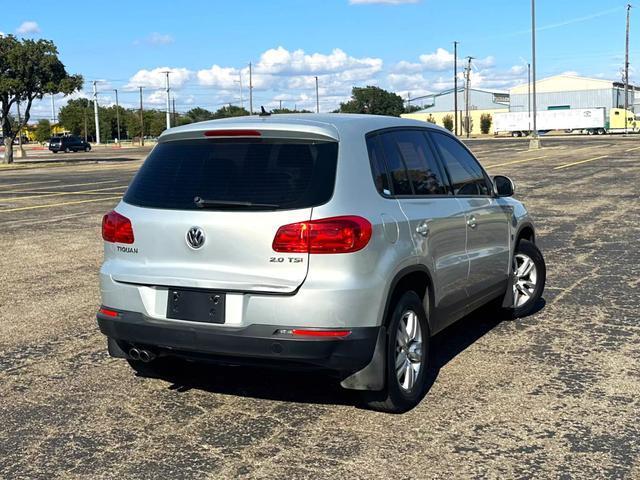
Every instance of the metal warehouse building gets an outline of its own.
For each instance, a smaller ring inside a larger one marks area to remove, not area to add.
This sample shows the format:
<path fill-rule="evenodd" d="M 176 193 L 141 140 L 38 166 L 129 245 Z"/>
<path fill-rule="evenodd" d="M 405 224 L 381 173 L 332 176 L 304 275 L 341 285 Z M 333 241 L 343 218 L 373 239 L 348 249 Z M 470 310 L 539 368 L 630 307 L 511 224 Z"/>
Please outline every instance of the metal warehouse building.
<path fill-rule="evenodd" d="M 608 111 L 613 108 L 624 108 L 624 84 L 607 80 L 588 78 L 569 75 L 559 75 L 540 80 L 536 82 L 537 111 L 561 109 L 572 109 L 605 107 Z M 529 110 L 529 85 L 525 83 L 510 90 L 510 112 L 524 112 Z M 634 94 L 638 87 L 629 86 L 629 110 L 634 107 Z"/>
<path fill-rule="evenodd" d="M 472 130 L 472 134 L 480 134 L 480 118 L 482 114 L 496 115 L 496 113 L 509 111 L 509 94 L 505 92 L 470 88 L 469 93 L 469 106 Z M 438 125 L 443 126 L 443 119 L 448 115 L 455 116 L 454 107 L 455 93 L 453 88 L 442 92 L 426 96 L 423 100 L 426 108 L 413 113 L 401 115 L 402 117 L 425 121 L 432 121 Z M 465 112 L 465 99 L 464 88 L 458 88 L 458 116 L 459 130 L 461 133 Z"/>

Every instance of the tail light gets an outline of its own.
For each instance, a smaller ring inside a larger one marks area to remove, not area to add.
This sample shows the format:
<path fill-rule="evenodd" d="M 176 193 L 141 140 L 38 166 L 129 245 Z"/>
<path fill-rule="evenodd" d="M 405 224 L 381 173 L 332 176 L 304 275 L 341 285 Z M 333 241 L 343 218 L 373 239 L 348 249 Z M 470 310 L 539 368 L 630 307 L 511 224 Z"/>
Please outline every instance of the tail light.
<path fill-rule="evenodd" d="M 114 211 L 111 211 L 103 217 L 102 224 L 102 236 L 105 241 L 113 243 L 119 243 L 130 244 L 134 243 L 134 235 L 131 222 L 128 218 Z"/>
<path fill-rule="evenodd" d="M 319 254 L 340 253 L 351 253 L 363 249 L 368 243 L 372 234 L 372 227 L 369 221 L 359 216 L 342 216 L 296 223 L 280 227 L 277 232 L 272 245 L 274 251 L 284 253 L 315 253 Z"/>

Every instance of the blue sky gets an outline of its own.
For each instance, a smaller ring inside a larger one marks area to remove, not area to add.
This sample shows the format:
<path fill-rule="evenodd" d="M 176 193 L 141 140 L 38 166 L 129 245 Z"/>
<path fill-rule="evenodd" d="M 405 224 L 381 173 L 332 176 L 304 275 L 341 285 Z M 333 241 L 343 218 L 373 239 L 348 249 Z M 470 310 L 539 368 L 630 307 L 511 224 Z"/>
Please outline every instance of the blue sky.
<path fill-rule="evenodd" d="M 248 107 L 248 62 L 254 62 L 254 106 L 274 107 L 282 100 L 284 107 L 315 107 L 315 75 L 319 77 L 322 111 L 330 111 L 347 98 L 353 85 L 375 84 L 412 98 L 452 87 L 452 41 L 459 40 L 459 57 L 475 56 L 472 84 L 481 88 L 504 90 L 526 80 L 526 64 L 530 59 L 530 0 L 441 1 L 431 0 L 269 0 L 203 1 L 199 0 L 126 2 L 115 0 L 95 7 L 85 1 L 66 0 L 63 6 L 52 8 L 50 2 L 33 0 L 24 8 L 11 8 L 0 20 L 0 31 L 26 37 L 51 39 L 58 45 L 61 57 L 71 73 L 81 73 L 88 82 L 78 96 L 90 94 L 92 80 L 98 80 L 100 104 L 114 103 L 114 88 L 119 89 L 121 105 L 137 105 L 137 86 L 145 86 L 145 102 L 149 107 L 164 108 L 164 70 L 169 69 L 177 110 L 185 111 L 196 105 L 215 110 L 223 103 L 240 103 L 240 81 L 242 77 L 244 105 Z M 537 0 L 539 78 L 566 72 L 618 80 L 623 63 L 624 47 L 625 2 L 616 0 Z M 631 64 L 640 53 L 635 28 L 640 11 L 632 11 Z M 49 102 L 34 107 L 34 117 L 51 117 Z M 65 100 L 56 97 L 56 106 L 63 105 Z"/>

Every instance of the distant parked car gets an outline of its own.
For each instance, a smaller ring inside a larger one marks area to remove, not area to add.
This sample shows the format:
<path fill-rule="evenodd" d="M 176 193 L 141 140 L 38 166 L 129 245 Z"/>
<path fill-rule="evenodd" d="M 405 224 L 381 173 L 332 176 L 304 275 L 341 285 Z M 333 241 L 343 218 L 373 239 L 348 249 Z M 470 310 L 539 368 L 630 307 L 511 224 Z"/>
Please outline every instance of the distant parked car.
<path fill-rule="evenodd" d="M 60 151 L 64 151 L 65 153 L 81 151 L 85 151 L 87 152 L 91 150 L 91 147 L 89 143 L 78 137 L 74 136 L 66 136 L 64 137 L 54 137 L 50 140 L 48 148 L 54 153 L 58 153 Z"/>

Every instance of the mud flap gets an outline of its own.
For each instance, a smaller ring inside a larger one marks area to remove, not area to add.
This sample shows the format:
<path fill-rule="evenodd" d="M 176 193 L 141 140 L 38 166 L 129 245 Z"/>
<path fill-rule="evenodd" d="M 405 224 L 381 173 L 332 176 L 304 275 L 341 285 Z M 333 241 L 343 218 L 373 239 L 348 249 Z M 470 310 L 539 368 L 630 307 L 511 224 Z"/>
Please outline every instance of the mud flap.
<path fill-rule="evenodd" d="M 503 299 L 501 307 L 508 309 L 515 307 L 514 306 L 513 289 L 514 275 L 512 270 L 508 277 L 507 290 Z"/>
<path fill-rule="evenodd" d="M 379 391 L 385 388 L 386 367 L 385 363 L 386 359 L 386 329 L 383 325 L 379 330 L 373 355 L 371 360 L 367 366 L 346 378 L 341 382 L 341 386 L 346 389 L 356 390 Z"/>

